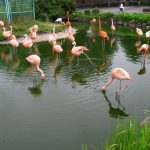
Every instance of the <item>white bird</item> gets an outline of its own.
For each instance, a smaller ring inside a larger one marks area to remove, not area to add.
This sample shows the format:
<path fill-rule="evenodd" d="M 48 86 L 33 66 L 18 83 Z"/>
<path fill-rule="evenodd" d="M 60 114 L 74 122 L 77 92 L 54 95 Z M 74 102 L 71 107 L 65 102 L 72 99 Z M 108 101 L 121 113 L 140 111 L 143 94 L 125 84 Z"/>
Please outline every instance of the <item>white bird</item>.
<path fill-rule="evenodd" d="M 65 25 L 65 24 L 62 20 L 62 18 L 57 18 L 55 21 L 55 23 L 61 23 Z"/>
<path fill-rule="evenodd" d="M 149 44 L 150 35 L 150 31 L 147 31 L 145 34 L 146 38 L 148 38 L 148 42 Z"/>
<path fill-rule="evenodd" d="M 143 34 L 143 31 L 141 29 L 136 27 L 136 33 L 138 34 L 139 38 L 140 40 L 140 38 Z"/>

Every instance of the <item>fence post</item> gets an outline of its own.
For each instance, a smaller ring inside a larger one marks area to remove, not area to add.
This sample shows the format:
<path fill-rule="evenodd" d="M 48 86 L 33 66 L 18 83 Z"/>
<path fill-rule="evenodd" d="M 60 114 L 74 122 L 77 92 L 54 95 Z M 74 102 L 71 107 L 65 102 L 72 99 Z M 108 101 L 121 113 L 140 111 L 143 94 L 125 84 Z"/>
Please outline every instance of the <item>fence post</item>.
<path fill-rule="evenodd" d="M 11 21 L 10 14 L 10 1 L 9 0 L 5 0 L 6 8 L 6 14 L 7 22 L 9 25 Z"/>

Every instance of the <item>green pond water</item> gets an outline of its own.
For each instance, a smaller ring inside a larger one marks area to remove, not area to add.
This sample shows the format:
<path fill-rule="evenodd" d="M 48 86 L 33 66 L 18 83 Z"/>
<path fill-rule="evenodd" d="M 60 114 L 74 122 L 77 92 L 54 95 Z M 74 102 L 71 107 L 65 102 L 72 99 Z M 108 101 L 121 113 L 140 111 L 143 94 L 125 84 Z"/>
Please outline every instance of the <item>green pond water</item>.
<path fill-rule="evenodd" d="M 135 30 L 126 28 L 118 27 L 116 34 L 111 34 L 110 27 L 102 28 L 109 33 L 110 39 L 106 43 L 105 47 L 102 47 L 102 41 L 98 34 L 98 28 L 93 27 L 94 35 L 88 36 L 86 31 L 90 28 L 88 24 L 83 24 L 78 27 L 79 29 L 75 36 L 77 45 L 85 45 L 90 49 L 86 53 L 93 63 L 93 64 L 90 63 L 86 56 L 81 54 L 79 57 L 79 63 L 76 57 L 71 56 L 70 52 L 72 48 L 72 44 L 66 39 L 58 41 L 62 46 L 64 51 L 63 51 L 58 59 L 57 54 L 53 53 L 51 45 L 46 42 L 37 43 L 31 50 L 23 48 L 21 43 L 15 54 L 12 47 L 7 45 L 0 45 L 0 132 L 0 149 L 5 150 L 81 150 L 83 144 L 87 144 L 89 146 L 94 145 L 102 149 L 110 134 L 114 132 L 117 124 L 118 118 L 122 121 L 136 117 L 141 121 L 146 117 L 143 110 L 149 110 L 150 106 L 150 62 L 149 55 L 144 64 L 142 62 L 143 58 L 142 54 L 137 52 L 135 45 L 137 41 Z M 129 87 L 121 91 L 119 101 L 116 97 L 116 91 L 119 87 L 119 81 L 115 80 L 108 88 L 107 92 L 105 94 L 100 91 L 100 89 L 107 81 L 111 74 L 111 70 L 116 67 L 122 67 L 135 77 L 133 81 L 124 81 L 123 83 Z M 28 63 L 25 58 L 32 53 L 37 53 L 41 58 L 41 66 L 46 76 L 45 80 L 41 80 L 38 71 L 36 76 L 32 76 L 32 65 Z M 147 39 L 143 38 L 141 40 L 142 43 L 147 43 Z"/>

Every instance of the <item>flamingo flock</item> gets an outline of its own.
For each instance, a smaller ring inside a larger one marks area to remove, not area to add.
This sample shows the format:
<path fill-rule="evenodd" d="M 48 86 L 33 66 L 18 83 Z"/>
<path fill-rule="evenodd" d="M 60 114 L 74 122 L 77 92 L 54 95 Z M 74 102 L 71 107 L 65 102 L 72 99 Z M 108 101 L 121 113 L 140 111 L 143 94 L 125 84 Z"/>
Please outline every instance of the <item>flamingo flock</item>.
<path fill-rule="evenodd" d="M 72 48 L 70 52 L 72 56 L 77 56 L 77 58 L 82 54 L 86 55 L 91 64 L 93 64 L 93 63 L 90 59 L 86 53 L 87 52 L 89 51 L 88 47 L 84 46 L 85 45 L 77 46 L 76 45 L 76 39 L 74 36 L 72 29 L 71 23 L 69 17 L 69 12 L 67 12 L 67 21 L 65 24 L 62 19 L 63 18 L 59 18 L 55 20 L 55 23 L 61 23 L 67 26 L 66 35 L 66 39 L 71 42 L 73 47 Z M 132 80 L 133 78 L 125 69 L 117 67 L 117 68 L 112 69 L 111 76 L 109 80 L 106 83 L 101 89 L 102 91 L 106 91 L 108 87 L 112 82 L 115 78 L 116 79 L 120 80 L 120 90 L 123 89 L 121 84 L 123 79 L 124 80 Z M 8 43 L 15 48 L 19 47 L 19 43 L 17 39 L 13 33 L 13 28 L 14 27 L 10 26 L 10 30 L 6 30 L 5 22 L 1 21 L 0 22 L 0 28 L 2 28 L 2 34 L 3 38 L 9 41 Z M 97 21 L 94 17 L 94 19 L 90 20 L 90 27 L 87 31 L 88 36 L 89 35 L 93 35 L 93 31 L 91 26 L 96 24 L 98 21 L 98 34 L 102 40 L 102 46 L 105 46 L 105 40 L 109 40 L 109 36 L 108 36 L 107 32 L 102 29 L 102 22 L 100 16 Z M 37 25 L 33 25 L 33 26 L 29 28 L 30 33 L 29 34 L 25 34 L 22 43 L 23 47 L 28 48 L 32 48 L 34 41 L 37 37 L 38 26 Z M 52 46 L 53 51 L 60 55 L 63 51 L 62 45 L 58 43 L 57 39 L 57 35 L 55 32 L 55 25 L 53 25 L 53 29 L 51 33 L 49 35 L 47 39 L 48 43 Z M 138 48 L 136 49 L 143 54 L 144 62 L 148 53 L 149 48 L 149 44 L 144 44 L 141 43 L 141 37 L 144 35 L 142 29 L 136 27 L 136 31 L 138 38 L 138 42 L 134 45 Z M 34 66 L 33 69 L 33 74 L 35 74 L 35 70 L 39 71 L 40 74 L 42 79 L 44 79 L 45 75 L 43 71 L 40 67 L 41 59 L 38 55 L 34 54 L 32 54 L 27 57 L 26 56 L 26 60 Z M 116 31 L 116 27 L 113 19 L 111 19 L 110 28 L 112 32 L 114 35 Z M 146 38 L 148 38 L 148 43 L 149 43 L 150 35 L 150 30 L 145 33 Z M 110 41 L 112 47 L 113 40 Z"/>

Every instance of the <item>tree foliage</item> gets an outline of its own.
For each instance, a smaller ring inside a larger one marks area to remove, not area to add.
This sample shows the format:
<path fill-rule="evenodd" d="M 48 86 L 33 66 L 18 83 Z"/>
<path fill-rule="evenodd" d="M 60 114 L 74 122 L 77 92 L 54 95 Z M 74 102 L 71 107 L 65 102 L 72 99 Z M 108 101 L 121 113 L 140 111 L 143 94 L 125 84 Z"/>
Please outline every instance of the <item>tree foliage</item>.
<path fill-rule="evenodd" d="M 52 1 L 48 0 L 36 0 L 35 3 L 35 7 L 36 19 L 44 21 L 55 20 L 57 18 L 65 16 L 67 11 L 70 13 L 74 12 L 75 10 L 75 0 L 50 0 Z"/>

